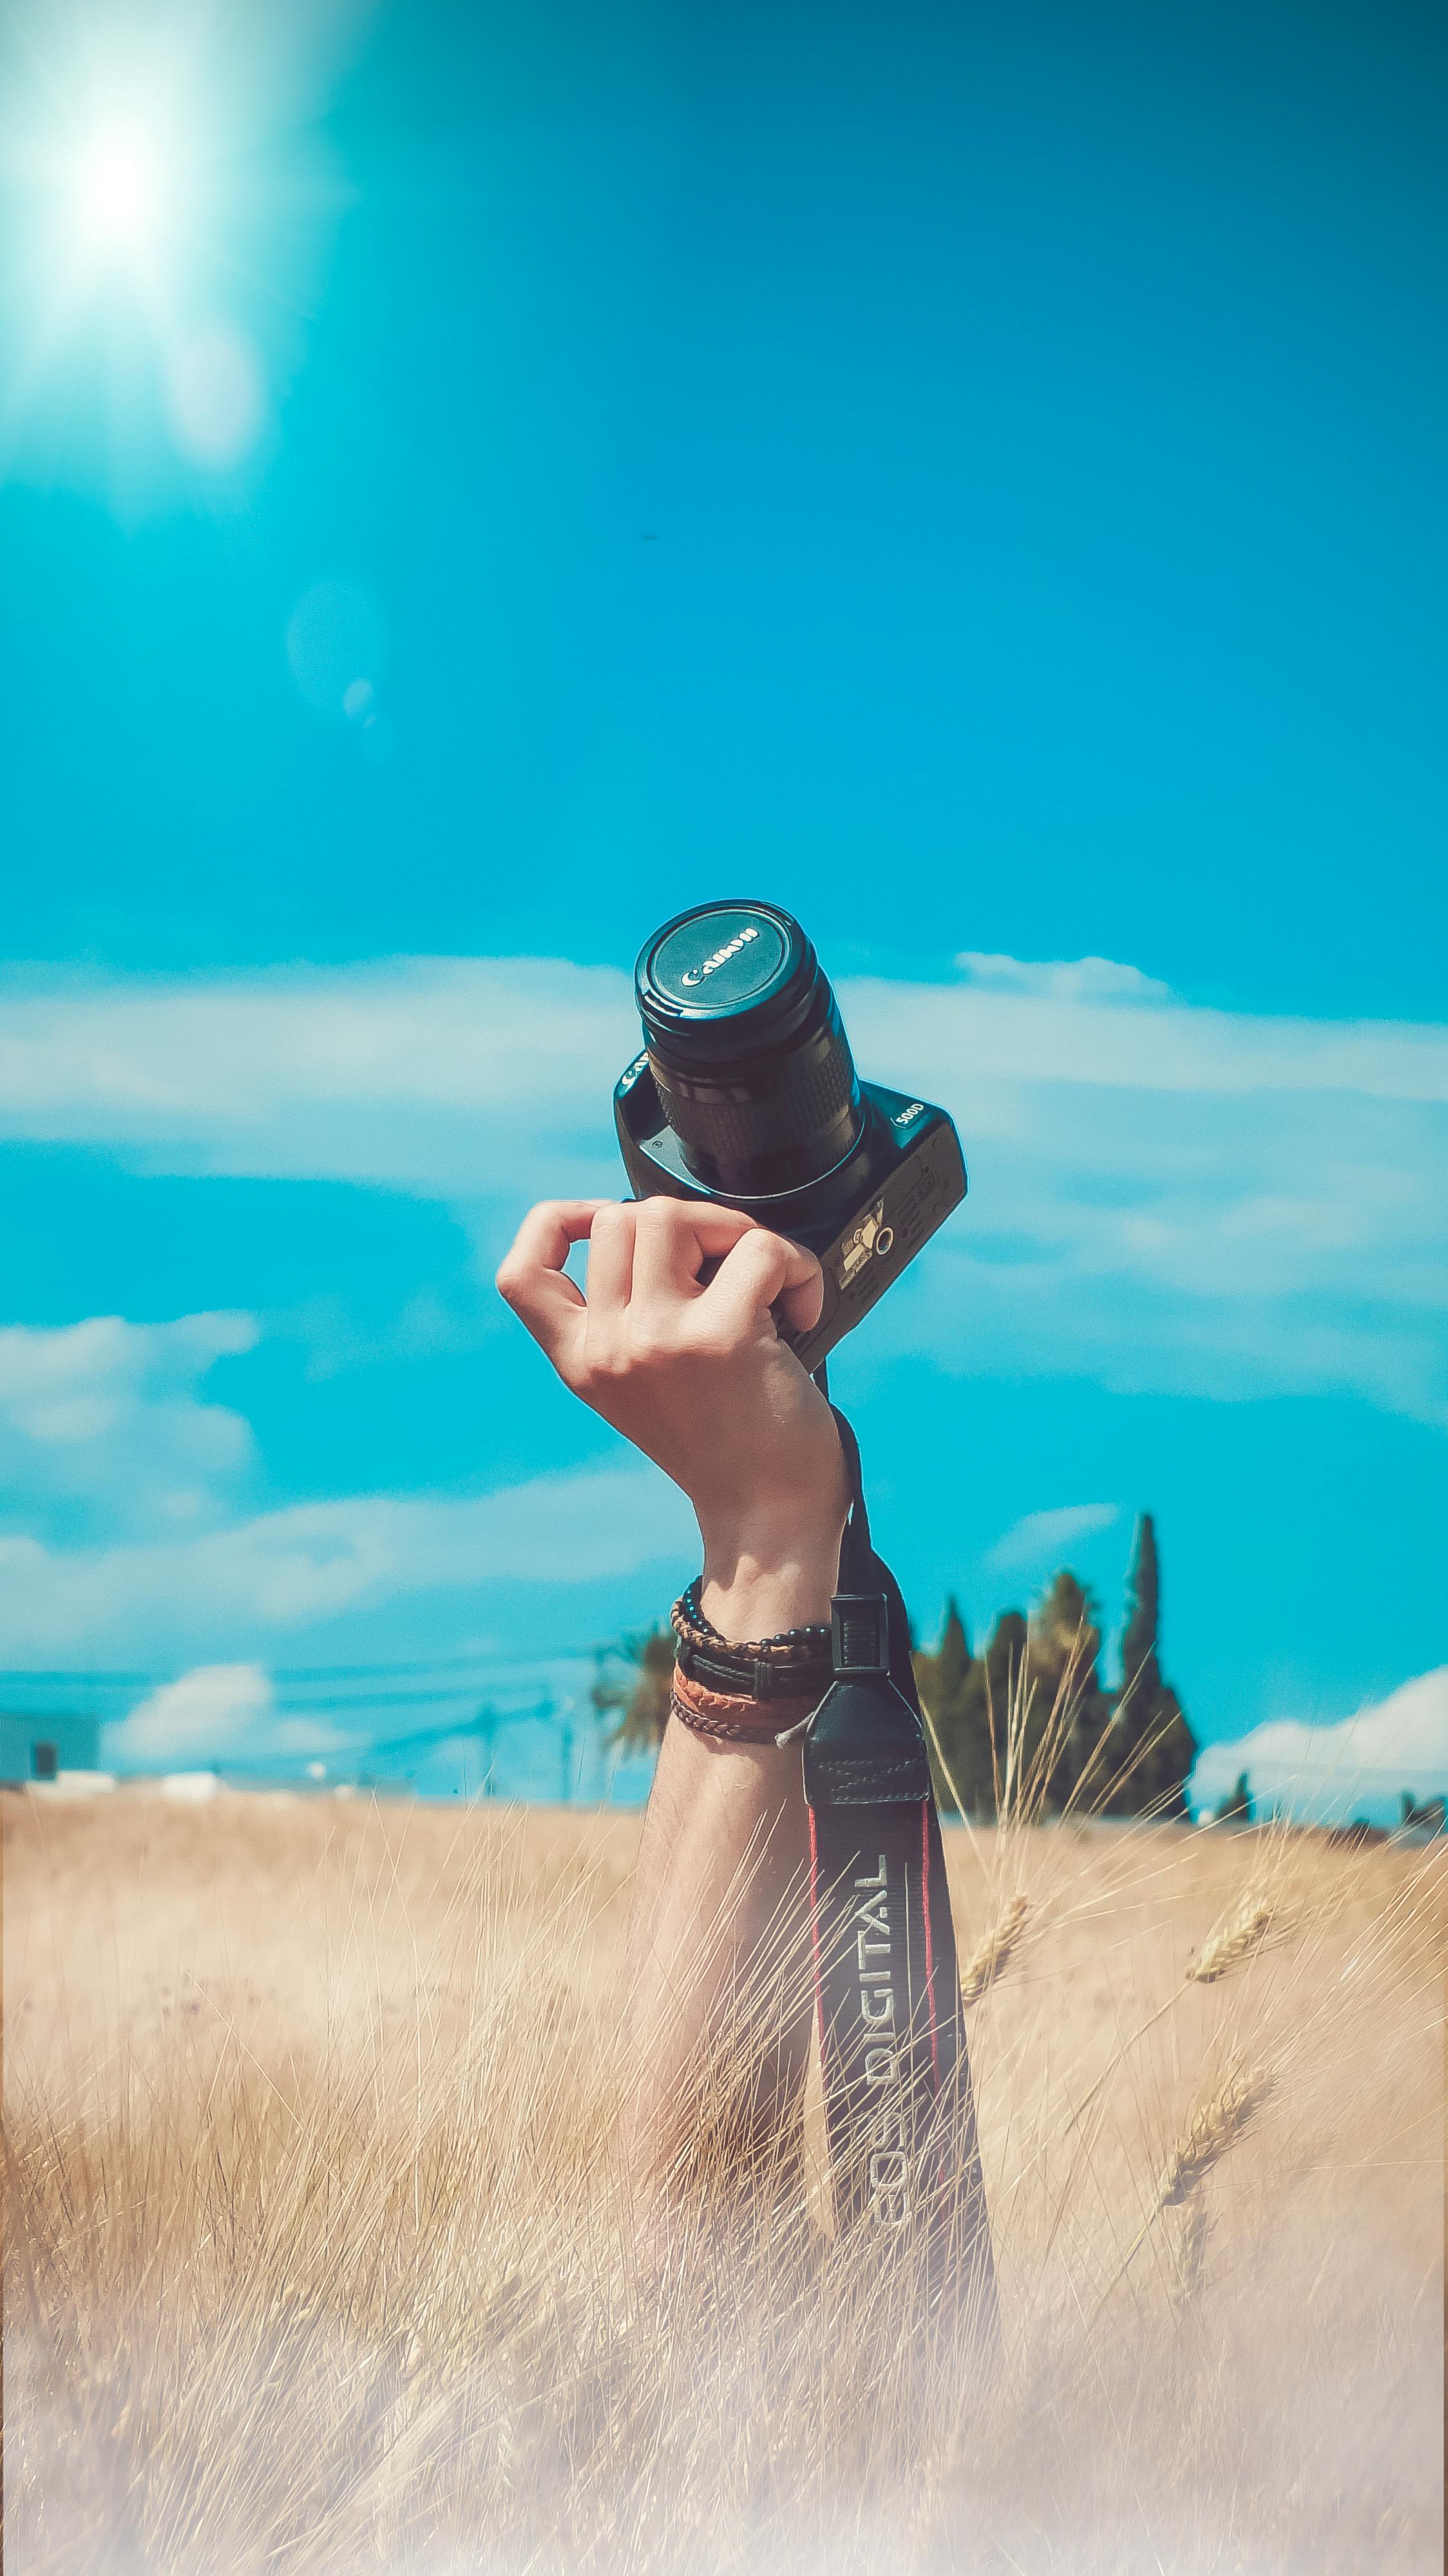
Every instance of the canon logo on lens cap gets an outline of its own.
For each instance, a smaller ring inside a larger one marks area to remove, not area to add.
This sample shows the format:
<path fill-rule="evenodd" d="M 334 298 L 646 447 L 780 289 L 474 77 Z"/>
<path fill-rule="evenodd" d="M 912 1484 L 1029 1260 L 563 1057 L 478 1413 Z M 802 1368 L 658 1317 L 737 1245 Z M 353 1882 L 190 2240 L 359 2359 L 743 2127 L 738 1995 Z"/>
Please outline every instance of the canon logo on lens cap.
<path fill-rule="evenodd" d="M 682 972 L 680 982 L 686 986 L 694 986 L 737 953 L 748 943 L 758 938 L 758 928 L 752 926 L 743 930 L 731 941 L 714 952 L 698 970 Z"/>
<path fill-rule="evenodd" d="M 782 1002 L 799 979 L 806 943 L 787 915 L 746 900 L 701 906 L 663 926 L 640 958 L 635 980 L 646 1029 L 652 1029 L 655 1010 L 667 1021 L 731 1019 L 762 1005 Z"/>

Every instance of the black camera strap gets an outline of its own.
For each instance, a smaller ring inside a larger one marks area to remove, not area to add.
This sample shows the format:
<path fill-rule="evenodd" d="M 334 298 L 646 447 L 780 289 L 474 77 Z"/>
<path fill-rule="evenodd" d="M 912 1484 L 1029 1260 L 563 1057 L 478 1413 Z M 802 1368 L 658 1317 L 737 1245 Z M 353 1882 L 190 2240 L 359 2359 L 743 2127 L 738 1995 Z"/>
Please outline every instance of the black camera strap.
<path fill-rule="evenodd" d="M 804 1787 L 809 1810 L 814 1967 L 830 2174 L 837 2234 L 867 2226 L 874 2242 L 925 2251 L 931 2306 L 967 2312 L 989 2332 L 995 2327 L 994 2273 L 963 2024 L 956 1947 L 942 1841 L 902 1598 L 896 1580 L 871 1545 L 857 1442 L 844 1417 L 834 1408 L 853 1496 L 841 1547 L 839 1589 L 832 1602 L 832 1682 L 813 1715 L 778 1741 L 803 1740 Z"/>

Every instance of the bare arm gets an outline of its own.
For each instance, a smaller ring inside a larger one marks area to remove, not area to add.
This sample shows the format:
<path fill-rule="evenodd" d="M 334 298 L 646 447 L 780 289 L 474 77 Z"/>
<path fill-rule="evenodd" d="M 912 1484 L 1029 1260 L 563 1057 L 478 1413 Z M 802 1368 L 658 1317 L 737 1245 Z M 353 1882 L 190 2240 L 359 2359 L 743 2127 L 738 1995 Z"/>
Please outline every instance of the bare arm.
<path fill-rule="evenodd" d="M 639 1204 L 549 1203 L 532 1211 L 499 1274 L 499 1287 L 574 1391 L 660 1464 L 693 1501 L 704 1547 L 704 1612 L 725 1637 L 739 1642 L 828 1617 L 848 1496 L 837 1434 L 825 1400 L 774 1329 L 772 1305 L 802 1328 L 818 1317 L 822 1284 L 814 1257 L 733 1211 L 656 1198 Z M 670 2166 L 713 2043 L 741 2036 L 750 2050 L 754 2080 L 742 2109 L 751 2145 L 767 2155 L 802 2084 L 808 2049 L 806 1826 L 798 1750 L 704 1738 L 669 1721 L 644 1827 L 629 1940 L 630 2007 L 638 2070 L 627 2139 L 635 2180 L 646 2195 Z M 586 1299 L 562 1271 L 570 1243 L 590 1237 Z M 705 1285 L 699 1272 L 715 1260 L 718 1273 Z"/>

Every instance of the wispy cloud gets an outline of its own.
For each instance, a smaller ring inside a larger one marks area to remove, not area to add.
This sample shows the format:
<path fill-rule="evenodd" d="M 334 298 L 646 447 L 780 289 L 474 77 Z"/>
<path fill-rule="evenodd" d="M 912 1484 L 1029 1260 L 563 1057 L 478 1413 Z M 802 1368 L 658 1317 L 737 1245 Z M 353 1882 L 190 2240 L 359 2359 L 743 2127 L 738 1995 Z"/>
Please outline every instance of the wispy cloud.
<path fill-rule="evenodd" d="M 1003 1571 L 1024 1570 L 1060 1563 L 1061 1552 L 1115 1524 L 1120 1515 L 1120 1506 L 1113 1503 L 1086 1503 L 1040 1510 L 1022 1518 L 987 1550 L 985 1564 Z"/>
<path fill-rule="evenodd" d="M 870 1326 L 872 1348 L 921 1350 L 952 1371 L 1084 1373 L 1112 1387 L 1235 1397 L 1330 1388 L 1448 1425 L 1448 1029 L 1234 1014 L 1180 1004 L 1131 966 L 1096 958 L 1045 964 L 971 955 L 959 983 L 844 982 L 840 996 L 864 1072 L 950 1105 L 967 1144 L 972 1196 L 940 1245 Z M 371 966 L 189 981 L 12 979 L 0 1004 L 0 1133 L 109 1147 L 136 1169 L 340 1178 L 444 1198 L 464 1209 L 490 1253 L 528 1195 L 620 1188 L 609 1118 L 610 1085 L 639 1040 L 626 976 L 561 960 L 399 960 Z"/>
<path fill-rule="evenodd" d="M 1420 1802 L 1448 1793 L 1448 1669 L 1446 1665 L 1415 1678 L 1347 1720 L 1329 1726 L 1282 1719 L 1259 1726 L 1242 1737 L 1207 1745 L 1198 1759 L 1190 1789 L 1194 1806 L 1215 1807 L 1229 1794 L 1240 1774 L 1246 1772 L 1254 1802 L 1304 1821 L 1335 1821 L 1360 1812 L 1396 1821 L 1403 1792 Z"/>
<path fill-rule="evenodd" d="M 993 953 L 965 951 L 955 961 L 974 986 L 1055 1001 L 1168 1001 L 1169 987 L 1129 965 L 1095 956 L 1073 961 L 1033 962 Z"/>
<path fill-rule="evenodd" d="M 226 1174 L 352 1179 L 450 1198 L 473 1198 L 504 1186 L 520 1145 L 554 1169 L 570 1154 L 611 1151 L 611 1086 L 638 1042 L 628 979 L 613 970 L 529 959 L 398 959 L 356 969 L 278 970 L 225 979 L 11 980 L 0 1003 L 0 1133 L 38 1141 L 77 1141 L 113 1147 L 143 1168 Z"/>
<path fill-rule="evenodd" d="M 92 1548 L 53 1548 L 29 1535 L 0 1536 L 0 1627 L 16 1662 L 70 1660 L 89 1654 L 222 1654 L 257 1636 L 278 1635 L 409 1595 L 470 1592 L 494 1584 L 581 1584 L 689 1555 L 697 1540 L 690 1513 L 679 1491 L 652 1468 L 629 1465 L 545 1477 L 481 1496 L 362 1495 L 296 1505 L 193 1536 Z"/>
<path fill-rule="evenodd" d="M 87 1522 L 166 1527 L 204 1523 L 224 1508 L 219 1499 L 252 1460 L 252 1435 L 244 1417 L 199 1395 L 200 1381 L 219 1358 L 249 1352 L 259 1339 L 256 1321 L 245 1313 L 216 1312 L 142 1326 L 109 1315 L 61 1329 L 0 1328 L 0 1497 L 0 1530 L 18 1508 L 29 1532 L 44 1527 L 52 1510 L 70 1534 Z"/>

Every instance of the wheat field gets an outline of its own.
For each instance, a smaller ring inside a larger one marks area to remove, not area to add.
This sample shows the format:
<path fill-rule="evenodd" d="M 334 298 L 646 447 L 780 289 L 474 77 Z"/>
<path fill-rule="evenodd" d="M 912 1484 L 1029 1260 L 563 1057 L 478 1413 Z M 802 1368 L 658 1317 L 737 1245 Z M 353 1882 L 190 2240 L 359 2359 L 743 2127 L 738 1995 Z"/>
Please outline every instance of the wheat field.
<path fill-rule="evenodd" d="M 621 1950 L 639 1823 L 630 1816 L 223 1794 L 196 1808 L 130 1789 L 87 1802 L 4 1796 L 6 2242 L 5 2517 L 12 2576 L 90 2571 L 467 2571 L 1018 2571 L 1018 2576 L 1433 2570 L 1442 2554 L 1442 1860 L 1432 1850 L 1341 1850 L 1312 1835 L 1077 1825 L 947 1832 L 1002 2302 L 998 2353 L 923 2334 L 857 2251 L 831 2245 L 820 2221 L 816 2102 L 807 2104 L 802 2164 L 754 2191 L 696 2188 L 659 2254 L 641 2269 L 612 2138 L 628 2062 L 619 2034 Z"/>

